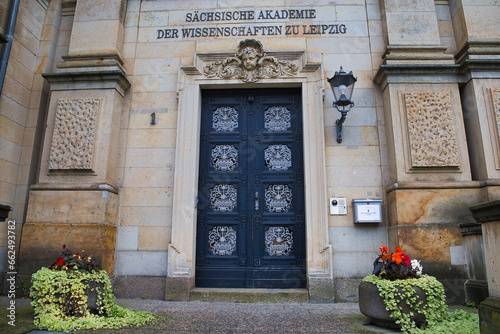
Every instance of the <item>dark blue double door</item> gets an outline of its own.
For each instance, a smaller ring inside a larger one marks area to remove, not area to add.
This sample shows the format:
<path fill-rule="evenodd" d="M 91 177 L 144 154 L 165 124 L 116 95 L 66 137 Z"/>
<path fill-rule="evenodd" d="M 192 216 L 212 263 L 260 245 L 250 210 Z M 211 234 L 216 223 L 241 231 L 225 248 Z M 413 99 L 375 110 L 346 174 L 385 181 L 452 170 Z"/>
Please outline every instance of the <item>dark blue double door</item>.
<path fill-rule="evenodd" d="M 306 288 L 304 191 L 301 96 L 300 89 L 254 89 L 250 90 L 208 90 L 203 92 L 202 103 L 201 136 L 197 216 L 196 287 L 267 288 Z"/>

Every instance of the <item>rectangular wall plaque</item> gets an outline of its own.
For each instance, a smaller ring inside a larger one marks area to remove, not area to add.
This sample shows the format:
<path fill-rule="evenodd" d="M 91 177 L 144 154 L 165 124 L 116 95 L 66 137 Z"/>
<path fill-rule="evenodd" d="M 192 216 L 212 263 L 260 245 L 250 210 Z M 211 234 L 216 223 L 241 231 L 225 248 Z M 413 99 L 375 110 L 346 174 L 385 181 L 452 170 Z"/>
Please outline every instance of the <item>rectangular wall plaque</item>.
<path fill-rule="evenodd" d="M 382 222 L 382 199 L 354 199 L 352 200 L 354 215 L 354 223 L 378 223 Z"/>

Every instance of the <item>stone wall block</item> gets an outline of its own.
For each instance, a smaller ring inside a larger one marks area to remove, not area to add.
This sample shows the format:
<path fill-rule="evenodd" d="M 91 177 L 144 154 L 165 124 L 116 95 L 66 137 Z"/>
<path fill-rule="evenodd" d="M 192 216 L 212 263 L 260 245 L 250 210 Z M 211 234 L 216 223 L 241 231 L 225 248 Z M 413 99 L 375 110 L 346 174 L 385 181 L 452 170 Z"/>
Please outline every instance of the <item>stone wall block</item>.
<path fill-rule="evenodd" d="M 20 251 L 19 260 L 19 274 L 24 275 L 29 275 L 37 271 L 43 266 L 47 266 L 53 263 L 59 257 L 62 250 L 62 245 L 66 244 L 67 248 L 85 255 L 91 255 L 101 267 L 110 274 L 113 274 L 115 258 L 114 259 L 116 236 L 116 226 L 110 226 L 91 224 L 68 224 L 50 223 L 40 224 L 27 222 L 24 225 L 22 234 L 23 246 Z"/>

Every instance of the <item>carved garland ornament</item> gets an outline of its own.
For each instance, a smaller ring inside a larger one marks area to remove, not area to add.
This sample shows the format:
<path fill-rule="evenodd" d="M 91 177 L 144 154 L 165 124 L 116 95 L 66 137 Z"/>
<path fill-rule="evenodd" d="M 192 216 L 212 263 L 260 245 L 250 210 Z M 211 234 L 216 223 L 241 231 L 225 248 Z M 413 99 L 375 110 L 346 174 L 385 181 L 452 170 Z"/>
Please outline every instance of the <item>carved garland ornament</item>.
<path fill-rule="evenodd" d="M 50 152 L 49 165 L 50 170 L 86 170 L 91 171 L 93 167 L 94 144 L 100 99 L 94 98 L 89 98 L 85 99 L 59 99 L 57 102 L 55 124 Z"/>
<path fill-rule="evenodd" d="M 276 57 L 268 56 L 263 52 L 263 46 L 259 41 L 252 39 L 247 39 L 240 42 L 238 47 L 238 51 L 233 57 L 229 57 L 221 61 L 214 62 L 204 67 L 204 75 L 210 78 L 217 77 L 227 79 L 235 77 L 245 82 L 255 82 L 262 78 L 290 77 L 297 73 L 297 64 L 279 60 Z"/>

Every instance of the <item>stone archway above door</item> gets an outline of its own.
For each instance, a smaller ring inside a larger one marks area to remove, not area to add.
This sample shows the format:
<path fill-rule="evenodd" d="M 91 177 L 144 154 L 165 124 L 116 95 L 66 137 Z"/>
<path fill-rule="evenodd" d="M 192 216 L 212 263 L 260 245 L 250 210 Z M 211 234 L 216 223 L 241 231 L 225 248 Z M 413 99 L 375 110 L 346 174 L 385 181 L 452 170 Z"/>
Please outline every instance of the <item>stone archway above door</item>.
<path fill-rule="evenodd" d="M 321 63 L 307 62 L 307 54 L 304 50 L 265 51 L 263 47 L 259 50 L 258 46 L 272 43 L 246 40 L 234 44 L 236 49 L 226 52 L 196 53 L 191 66 L 182 66 L 179 76 L 178 91 L 179 97 L 174 191 L 172 235 L 168 253 L 168 278 L 182 281 L 181 285 L 187 294 L 194 281 L 196 236 L 196 204 L 200 141 L 201 103 L 201 90 L 207 88 L 260 88 L 283 87 L 301 87 L 303 116 L 305 205 L 306 221 L 310 222 L 306 227 L 306 254 L 308 286 L 311 300 L 321 300 L 322 296 L 314 296 L 312 291 L 321 291 L 325 294 L 325 286 L 331 287 L 333 294 L 332 273 L 332 255 L 329 241 L 327 208 L 326 177 L 323 107 L 324 84 Z M 243 65 L 242 57 L 246 47 L 249 55 L 256 57 L 255 63 Z M 231 71 L 232 75 L 219 75 L 221 70 Z"/>

